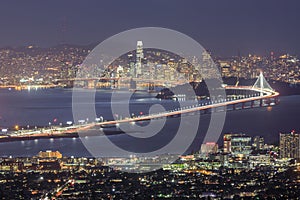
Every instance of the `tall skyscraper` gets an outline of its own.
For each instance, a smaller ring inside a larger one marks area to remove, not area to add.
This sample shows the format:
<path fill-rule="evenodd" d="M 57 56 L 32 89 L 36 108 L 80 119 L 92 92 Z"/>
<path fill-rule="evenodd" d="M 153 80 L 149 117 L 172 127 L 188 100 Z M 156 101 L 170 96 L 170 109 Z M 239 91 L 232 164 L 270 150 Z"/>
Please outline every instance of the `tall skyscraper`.
<path fill-rule="evenodd" d="M 298 160 L 300 160 L 300 135 L 299 133 L 295 133 L 295 131 L 290 132 L 292 133 L 280 133 L 280 157 L 283 158 L 294 158 Z"/>
<path fill-rule="evenodd" d="M 142 73 L 142 59 L 144 58 L 143 51 L 143 45 L 142 41 L 137 41 L 136 56 L 136 67 L 135 65 L 136 69 L 136 77 L 140 76 Z"/>
<path fill-rule="evenodd" d="M 135 60 L 133 56 L 133 54 L 128 54 L 129 66 L 129 71 L 128 69 L 129 74 L 128 74 L 131 78 L 135 78 L 136 77 L 135 74 Z"/>

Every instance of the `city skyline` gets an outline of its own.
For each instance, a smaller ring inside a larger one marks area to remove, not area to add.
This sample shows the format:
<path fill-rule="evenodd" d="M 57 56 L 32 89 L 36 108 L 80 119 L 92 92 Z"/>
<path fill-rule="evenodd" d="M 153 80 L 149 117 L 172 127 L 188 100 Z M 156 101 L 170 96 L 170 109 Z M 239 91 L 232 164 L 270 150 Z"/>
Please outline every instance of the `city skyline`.
<path fill-rule="evenodd" d="M 0 199 L 162 199 L 299 199 L 300 183 L 300 130 L 299 121 L 300 107 L 300 48 L 299 42 L 300 29 L 298 25 L 300 2 L 295 0 L 282 1 L 276 0 L 228 0 L 192 1 L 172 0 L 126 1 L 122 0 L 100 1 L 59 0 L 47 1 L 30 0 L 26 1 L 6 0 L 0 1 Z"/>
<path fill-rule="evenodd" d="M 242 2 L 233 0 L 224 2 L 216 1 L 192 1 L 188 3 L 181 1 L 170 2 L 166 1 L 149 1 L 140 5 L 137 1 L 124 2 L 120 1 L 101 2 L 97 1 L 84 2 L 76 1 L 60 1 L 42 2 L 34 1 L 18 2 L 19 7 L 12 1 L 1 2 L 0 11 L 0 24 L 1 30 L 0 47 L 36 45 L 44 47 L 48 47 L 63 43 L 84 45 L 94 43 L 98 43 L 111 36 L 125 30 L 141 27 L 163 27 L 173 29 L 184 33 L 195 39 L 207 49 L 213 51 L 216 55 L 227 56 L 252 53 L 265 55 L 272 51 L 276 53 L 289 52 L 287 53 L 300 55 L 300 48 L 297 44 L 297 40 L 300 30 L 296 25 L 300 15 L 297 11 L 300 6 L 298 1 L 246 1 Z"/>

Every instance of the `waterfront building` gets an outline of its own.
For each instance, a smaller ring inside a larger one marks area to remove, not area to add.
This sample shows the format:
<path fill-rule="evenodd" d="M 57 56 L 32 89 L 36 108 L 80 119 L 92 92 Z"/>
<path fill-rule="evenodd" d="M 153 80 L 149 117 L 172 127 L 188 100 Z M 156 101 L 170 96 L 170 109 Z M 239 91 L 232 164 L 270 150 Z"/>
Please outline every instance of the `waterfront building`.
<path fill-rule="evenodd" d="M 52 151 L 48 150 L 46 151 L 40 151 L 38 155 L 38 157 L 43 158 L 62 158 L 62 154 L 58 151 Z"/>

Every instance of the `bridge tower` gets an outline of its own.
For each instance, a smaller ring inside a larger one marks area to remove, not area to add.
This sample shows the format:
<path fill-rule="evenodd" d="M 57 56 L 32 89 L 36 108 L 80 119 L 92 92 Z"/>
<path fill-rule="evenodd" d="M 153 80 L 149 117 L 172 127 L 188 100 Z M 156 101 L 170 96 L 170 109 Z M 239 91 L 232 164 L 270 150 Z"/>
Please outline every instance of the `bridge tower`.
<path fill-rule="evenodd" d="M 259 89 L 260 93 L 260 96 L 263 96 L 263 90 L 265 90 L 274 91 L 274 90 L 269 84 L 266 80 L 264 76 L 263 77 L 263 72 L 261 71 L 258 77 L 258 78 L 252 87 L 252 88 Z"/>
<path fill-rule="evenodd" d="M 263 81 L 264 77 L 262 72 L 261 70 L 258 78 L 259 82 L 260 96 L 263 96 L 263 89 L 264 85 Z"/>

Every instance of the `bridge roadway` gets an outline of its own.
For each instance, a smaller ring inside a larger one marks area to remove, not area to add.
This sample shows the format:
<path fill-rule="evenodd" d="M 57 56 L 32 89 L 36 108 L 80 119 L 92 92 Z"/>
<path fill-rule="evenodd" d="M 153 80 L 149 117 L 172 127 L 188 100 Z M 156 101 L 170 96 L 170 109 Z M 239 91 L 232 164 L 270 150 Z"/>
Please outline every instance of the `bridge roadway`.
<path fill-rule="evenodd" d="M 280 95 L 279 94 L 279 93 L 275 91 L 267 90 L 268 89 L 261 91 L 261 89 L 259 88 L 254 88 L 251 86 L 226 86 L 225 89 L 251 90 L 252 91 L 265 93 L 265 95 L 259 96 L 250 97 L 241 99 L 237 99 L 228 101 L 223 101 L 216 103 L 202 106 L 198 106 L 181 110 L 175 111 L 167 111 L 162 113 L 146 115 L 147 116 L 141 116 L 134 118 L 128 118 L 120 120 L 110 121 L 108 121 L 96 123 L 96 125 L 106 125 L 124 123 L 128 123 L 137 121 L 141 121 L 155 119 L 159 118 L 172 116 L 177 115 L 204 110 L 210 109 L 213 108 L 222 107 L 235 104 L 243 103 L 260 100 L 263 99 L 274 98 Z"/>
<path fill-rule="evenodd" d="M 122 123 L 130 123 L 140 121 L 155 119 L 166 117 L 174 116 L 193 112 L 226 106 L 231 105 L 243 103 L 265 99 L 274 98 L 280 95 L 275 91 L 267 89 L 262 90 L 259 88 L 254 88 L 251 86 L 226 86 L 225 89 L 244 90 L 248 90 L 258 92 L 264 94 L 257 96 L 251 96 L 246 98 L 240 99 L 229 100 L 229 101 L 220 100 L 215 103 L 211 104 L 198 106 L 195 105 L 191 107 L 180 110 L 172 111 L 166 111 L 162 113 L 152 114 L 143 116 L 139 116 L 135 118 L 127 118 L 113 121 L 95 122 L 83 125 L 74 125 L 70 127 L 65 127 L 53 129 L 45 129 L 37 134 L 37 131 L 26 131 L 26 132 L 10 134 L 10 138 L 35 137 L 45 137 L 58 136 L 62 135 L 75 133 L 81 131 L 85 131 L 94 128 L 95 126 L 108 125 L 116 125 Z M 6 136 L 1 136 L 4 137 Z"/>

